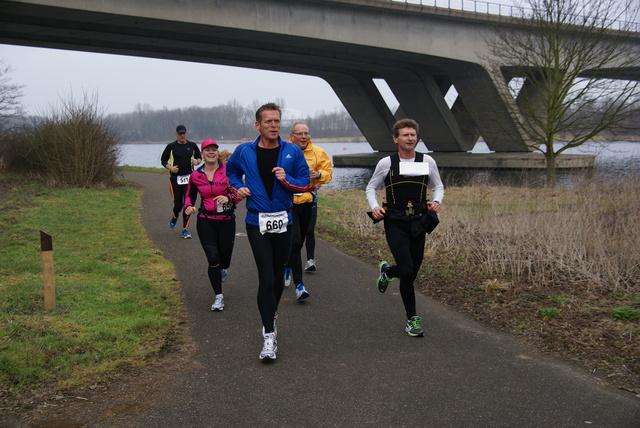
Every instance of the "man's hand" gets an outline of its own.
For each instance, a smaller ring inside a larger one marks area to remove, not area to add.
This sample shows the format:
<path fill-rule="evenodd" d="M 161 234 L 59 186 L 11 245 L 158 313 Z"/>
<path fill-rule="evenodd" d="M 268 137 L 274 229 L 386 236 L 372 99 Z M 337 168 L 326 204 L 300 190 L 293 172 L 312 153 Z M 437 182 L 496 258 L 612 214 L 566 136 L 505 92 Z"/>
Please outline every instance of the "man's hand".
<path fill-rule="evenodd" d="M 286 178 L 286 174 L 285 170 L 281 167 L 274 167 L 272 171 L 275 175 L 278 180 L 281 181 L 285 179 Z"/>
<path fill-rule="evenodd" d="M 378 206 L 377 206 L 372 210 L 372 214 L 375 219 L 378 220 L 383 218 L 386 212 L 382 207 Z"/>
<path fill-rule="evenodd" d="M 435 202 L 427 202 L 428 210 L 437 213 L 441 211 L 441 207 L 439 203 Z"/>
<path fill-rule="evenodd" d="M 198 159 L 195 158 L 191 159 L 191 164 L 195 166 L 199 165 L 201 163 L 201 159 Z"/>
<path fill-rule="evenodd" d="M 249 188 L 247 187 L 242 187 L 237 190 L 237 195 L 241 198 L 243 199 L 252 195 Z"/>

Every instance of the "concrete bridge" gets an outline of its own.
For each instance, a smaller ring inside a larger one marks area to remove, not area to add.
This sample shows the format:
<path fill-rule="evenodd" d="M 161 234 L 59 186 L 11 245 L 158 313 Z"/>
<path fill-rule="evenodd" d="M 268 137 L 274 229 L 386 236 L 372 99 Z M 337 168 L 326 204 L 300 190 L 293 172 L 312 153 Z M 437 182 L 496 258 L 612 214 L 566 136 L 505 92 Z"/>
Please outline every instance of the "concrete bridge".
<path fill-rule="evenodd" d="M 529 163 L 530 156 L 516 155 L 528 150 L 520 133 L 497 87 L 507 83 L 494 81 L 482 65 L 482 58 L 488 54 L 485 39 L 497 24 L 510 18 L 382 0 L 164 0 L 142 1 L 120 0 L 0 0 L 0 43 L 148 57 L 245 67 L 316 76 L 328 81 L 376 153 L 370 156 L 334 159 L 337 165 L 372 165 L 383 153 L 396 150 L 390 137 L 395 118 L 374 83 L 375 78 L 384 79 L 401 105 L 395 115 L 414 118 L 421 124 L 420 137 L 444 166 L 468 167 L 473 160 L 467 155 L 481 136 L 492 150 L 503 154 L 483 157 L 482 166 L 505 167 L 544 167 L 544 160 Z M 445 95 L 454 86 L 459 96 L 451 108 L 446 104 Z M 590 166 L 579 159 L 565 157 L 566 167 Z"/>

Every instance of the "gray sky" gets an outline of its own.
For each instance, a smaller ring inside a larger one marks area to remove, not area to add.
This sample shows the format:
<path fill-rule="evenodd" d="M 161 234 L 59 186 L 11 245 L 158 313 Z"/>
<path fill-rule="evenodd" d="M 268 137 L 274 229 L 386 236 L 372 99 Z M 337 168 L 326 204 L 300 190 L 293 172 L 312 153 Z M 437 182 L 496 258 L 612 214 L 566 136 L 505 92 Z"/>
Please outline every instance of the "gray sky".
<path fill-rule="evenodd" d="M 107 113 L 124 113 L 133 111 L 137 104 L 147 104 L 154 109 L 198 106 L 205 107 L 221 105 L 235 98 L 242 106 L 251 106 L 256 99 L 261 104 L 272 101 L 279 97 L 285 99 L 285 107 L 297 110 L 306 115 L 314 115 L 321 110 L 329 112 L 343 106 L 329 85 L 323 80 L 315 77 L 243 68 L 154 59 L 6 45 L 0 44 L 0 58 L 14 70 L 9 75 L 12 83 L 24 85 L 22 101 L 30 114 L 48 112 L 51 106 L 59 105 L 61 100 L 78 99 L 85 93 L 90 95 L 97 94 L 100 107 Z M 385 87 L 382 92 L 393 107 L 395 99 Z"/>

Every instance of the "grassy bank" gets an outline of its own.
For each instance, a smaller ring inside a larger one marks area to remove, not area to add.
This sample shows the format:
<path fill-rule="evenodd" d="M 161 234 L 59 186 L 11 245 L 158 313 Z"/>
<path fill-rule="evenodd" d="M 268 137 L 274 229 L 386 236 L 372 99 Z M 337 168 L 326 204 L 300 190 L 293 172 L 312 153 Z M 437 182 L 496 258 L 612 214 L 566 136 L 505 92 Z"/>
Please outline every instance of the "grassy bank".
<path fill-rule="evenodd" d="M 425 294 L 475 318 L 518 336 L 542 350 L 576 361 L 608 381 L 640 394 L 640 231 L 640 182 L 635 178 L 613 184 L 595 184 L 575 190 L 525 189 L 480 185 L 447 189 L 439 227 L 427 239 L 425 262 L 417 280 L 417 288 Z M 347 252 L 375 264 L 382 260 L 393 260 L 386 243 L 382 223 L 374 225 L 364 213 L 369 210 L 363 191 L 352 190 L 345 192 L 323 191 L 319 203 L 317 234 Z M 428 327 L 428 314 L 425 314 L 424 326 Z"/>
<path fill-rule="evenodd" d="M 150 244 L 139 221 L 141 190 L 123 182 L 116 188 L 88 189 L 48 189 L 19 177 L 4 173 L 0 178 L 0 214 L 2 247 L 0 252 L 0 386 L 2 395 L 9 396 L 24 391 L 43 387 L 54 390 L 90 385 L 105 379 L 114 371 L 144 365 L 146 360 L 158 354 L 176 327 L 179 303 L 172 267 Z M 39 230 L 52 234 L 57 307 L 45 312 L 43 302 L 43 285 Z"/>

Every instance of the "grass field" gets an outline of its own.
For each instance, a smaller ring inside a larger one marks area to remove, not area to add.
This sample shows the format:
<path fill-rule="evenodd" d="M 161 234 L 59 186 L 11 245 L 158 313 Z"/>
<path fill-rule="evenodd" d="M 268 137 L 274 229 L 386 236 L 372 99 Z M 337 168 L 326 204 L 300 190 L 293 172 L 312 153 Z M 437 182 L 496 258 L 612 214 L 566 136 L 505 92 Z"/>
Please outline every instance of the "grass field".
<path fill-rule="evenodd" d="M 3 174 L 0 178 L 1 233 L 2 247 L 0 254 L 0 385 L 4 395 L 44 386 L 54 389 L 63 389 L 100 381 L 116 370 L 145 364 L 146 359 L 158 354 L 175 329 L 179 302 L 172 267 L 150 244 L 139 221 L 140 190 L 122 181 L 117 188 L 87 189 L 48 189 L 18 177 Z M 40 230 L 52 235 L 56 297 L 56 309 L 44 310 L 42 260 L 40 249 Z"/>

